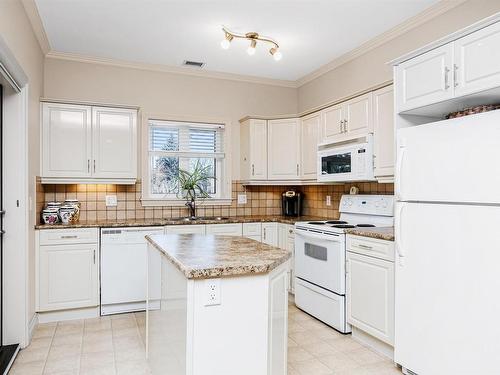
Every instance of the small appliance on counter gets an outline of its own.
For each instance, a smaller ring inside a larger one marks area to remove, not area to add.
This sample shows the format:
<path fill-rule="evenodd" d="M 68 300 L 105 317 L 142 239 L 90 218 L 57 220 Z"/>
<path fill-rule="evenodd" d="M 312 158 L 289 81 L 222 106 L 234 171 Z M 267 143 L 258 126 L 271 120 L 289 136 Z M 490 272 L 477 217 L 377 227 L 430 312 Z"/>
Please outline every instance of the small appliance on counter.
<path fill-rule="evenodd" d="M 293 190 L 289 190 L 282 193 L 282 216 L 294 216 L 296 217 L 301 216 L 302 210 L 302 201 L 303 197 L 302 193 Z"/>

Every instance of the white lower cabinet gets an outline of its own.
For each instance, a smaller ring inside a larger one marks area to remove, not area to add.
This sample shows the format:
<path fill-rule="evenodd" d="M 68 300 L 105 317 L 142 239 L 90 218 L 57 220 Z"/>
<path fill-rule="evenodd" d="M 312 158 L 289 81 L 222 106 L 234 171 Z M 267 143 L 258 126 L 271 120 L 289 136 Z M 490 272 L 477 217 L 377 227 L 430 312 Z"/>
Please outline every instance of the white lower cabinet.
<path fill-rule="evenodd" d="M 97 228 L 83 230 L 88 233 L 87 239 L 79 240 L 84 243 L 78 243 L 78 237 L 82 232 L 82 230 L 71 230 L 59 231 L 57 236 L 38 236 L 36 277 L 37 287 L 37 311 L 40 312 L 93 307 L 99 306 L 99 246 Z"/>
<path fill-rule="evenodd" d="M 226 235 L 233 236 L 242 236 L 242 224 L 240 223 L 230 223 L 228 224 L 207 224 L 206 227 L 206 234 Z"/>
<path fill-rule="evenodd" d="M 393 242 L 354 236 L 348 236 L 347 243 L 347 265 L 346 269 L 347 279 L 347 319 L 350 324 L 391 346 L 394 346 L 394 262 L 393 257 L 394 249 Z"/>
<path fill-rule="evenodd" d="M 192 225 L 188 224 L 189 225 L 176 225 L 166 226 L 166 234 L 205 234 L 206 232 L 206 225 L 200 224 L 201 225 L 196 224 Z"/>
<path fill-rule="evenodd" d="M 260 223 L 243 223 L 243 236 L 260 242 L 262 241 L 262 224 Z"/>
<path fill-rule="evenodd" d="M 291 254 L 289 265 L 288 274 L 288 291 L 293 294 L 295 290 L 295 276 L 294 263 L 295 249 L 295 234 L 293 225 L 280 223 L 278 226 L 278 247 L 288 250 Z"/>
<path fill-rule="evenodd" d="M 277 246 L 279 245 L 278 238 L 278 223 L 274 222 L 268 222 L 266 223 L 262 223 L 262 242 L 272 246 Z"/>

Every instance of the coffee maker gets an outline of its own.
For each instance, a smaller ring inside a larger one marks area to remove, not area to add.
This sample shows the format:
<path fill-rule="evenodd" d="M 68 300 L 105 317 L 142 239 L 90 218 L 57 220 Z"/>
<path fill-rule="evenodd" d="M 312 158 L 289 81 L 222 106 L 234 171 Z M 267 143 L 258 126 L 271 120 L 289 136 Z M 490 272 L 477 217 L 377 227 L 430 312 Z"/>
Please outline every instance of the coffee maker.
<path fill-rule="evenodd" d="M 282 193 L 282 215 L 287 216 L 297 216 L 295 217 L 301 216 L 302 210 L 302 201 L 303 197 L 301 193 L 293 190 L 289 190 Z"/>

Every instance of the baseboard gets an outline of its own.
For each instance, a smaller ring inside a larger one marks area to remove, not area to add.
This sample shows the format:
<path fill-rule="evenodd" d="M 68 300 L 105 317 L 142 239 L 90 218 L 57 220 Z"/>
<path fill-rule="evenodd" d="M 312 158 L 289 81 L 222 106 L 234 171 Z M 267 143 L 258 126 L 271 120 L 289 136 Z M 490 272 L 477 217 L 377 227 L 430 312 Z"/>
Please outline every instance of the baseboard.
<path fill-rule="evenodd" d="M 67 310 L 44 312 L 38 312 L 38 322 L 44 324 L 42 323 L 47 323 L 70 320 L 94 318 L 99 317 L 99 307 L 93 307 L 89 308 L 84 308 Z"/>
<path fill-rule="evenodd" d="M 385 343 L 365 332 L 353 326 L 352 329 L 352 338 L 357 341 L 369 347 L 378 353 L 388 358 L 393 361 L 394 359 L 394 348 L 391 346 Z"/>
<path fill-rule="evenodd" d="M 29 323 L 28 330 L 28 342 L 27 344 L 28 346 L 31 342 L 34 332 L 39 322 L 39 320 L 38 313 L 35 313 L 31 319 Z"/>

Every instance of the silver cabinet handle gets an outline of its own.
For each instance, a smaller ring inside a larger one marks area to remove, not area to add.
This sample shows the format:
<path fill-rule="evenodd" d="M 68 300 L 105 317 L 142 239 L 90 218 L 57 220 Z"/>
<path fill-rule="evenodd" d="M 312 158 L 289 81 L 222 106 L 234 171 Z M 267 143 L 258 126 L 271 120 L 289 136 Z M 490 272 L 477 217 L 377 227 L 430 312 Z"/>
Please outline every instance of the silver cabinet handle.
<path fill-rule="evenodd" d="M 366 245 L 362 244 L 358 244 L 357 246 L 364 249 L 371 250 L 374 248 L 371 246 Z"/>
<path fill-rule="evenodd" d="M 96 162 L 94 158 L 93 163 L 93 170 L 95 174 L 96 171 Z"/>
<path fill-rule="evenodd" d="M 254 169 L 254 164 L 252 164 L 252 176 L 256 175 L 255 174 L 255 169 L 254 171 L 255 167 Z"/>
<path fill-rule="evenodd" d="M 341 134 L 343 131 L 343 124 L 344 120 L 341 120 L 339 124 L 339 130 Z"/>
<path fill-rule="evenodd" d="M 293 232 L 293 230 L 291 229 L 289 229 L 289 233 L 292 234 Z"/>
<path fill-rule="evenodd" d="M 348 120 L 346 120 L 348 119 L 344 120 L 344 132 L 347 133 L 347 126 Z"/>
<path fill-rule="evenodd" d="M 63 235 L 59 238 L 64 239 L 75 239 L 79 237 L 76 235 Z"/>
<path fill-rule="evenodd" d="M 264 241 L 266 238 L 266 228 L 263 229 Z"/>
<path fill-rule="evenodd" d="M 88 159 L 87 162 L 87 168 L 89 174 L 90 172 L 90 159 Z"/>
<path fill-rule="evenodd" d="M 93 263 L 96 264 L 96 251 L 94 248 L 93 253 Z"/>
<path fill-rule="evenodd" d="M 448 90 L 450 88 L 449 83 L 448 74 L 450 70 L 448 67 L 445 67 L 444 71 L 445 85 L 445 90 Z"/>
<path fill-rule="evenodd" d="M 453 78 L 454 82 L 454 87 L 457 87 L 459 85 L 458 80 L 458 68 L 457 64 L 454 64 Z"/>
<path fill-rule="evenodd" d="M 299 164 L 297 164 L 296 167 L 297 176 L 299 176 Z"/>

